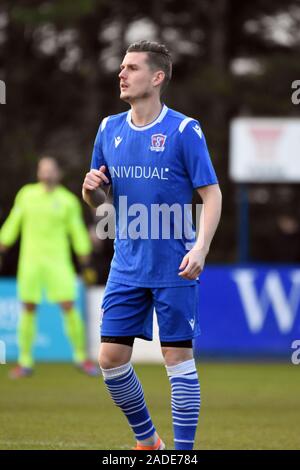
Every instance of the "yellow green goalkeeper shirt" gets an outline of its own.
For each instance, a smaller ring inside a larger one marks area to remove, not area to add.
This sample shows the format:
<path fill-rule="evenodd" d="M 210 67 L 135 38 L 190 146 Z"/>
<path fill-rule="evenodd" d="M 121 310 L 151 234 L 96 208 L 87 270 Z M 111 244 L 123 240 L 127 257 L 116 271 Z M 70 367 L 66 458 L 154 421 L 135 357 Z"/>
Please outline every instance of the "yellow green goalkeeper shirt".
<path fill-rule="evenodd" d="M 71 244 L 77 256 L 90 254 L 91 246 L 87 230 L 82 219 L 80 203 L 76 196 L 64 187 L 60 185 L 55 187 L 53 191 L 47 191 L 43 183 L 27 184 L 17 194 L 14 205 L 0 232 L 0 242 L 6 246 L 11 246 L 21 233 L 21 240 L 19 266 L 23 263 L 36 263 L 56 260 L 58 264 L 65 263 L 72 264 L 71 249 Z"/>

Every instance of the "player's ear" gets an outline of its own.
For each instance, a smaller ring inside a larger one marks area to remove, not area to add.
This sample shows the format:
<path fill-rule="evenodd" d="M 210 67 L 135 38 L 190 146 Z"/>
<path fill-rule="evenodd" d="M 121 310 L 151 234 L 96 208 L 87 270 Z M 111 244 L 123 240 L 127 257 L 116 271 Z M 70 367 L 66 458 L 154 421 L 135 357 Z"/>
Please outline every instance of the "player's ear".
<path fill-rule="evenodd" d="M 156 71 L 153 77 L 153 84 L 154 86 L 158 86 L 161 85 L 165 77 L 165 73 L 161 70 L 157 71 Z"/>

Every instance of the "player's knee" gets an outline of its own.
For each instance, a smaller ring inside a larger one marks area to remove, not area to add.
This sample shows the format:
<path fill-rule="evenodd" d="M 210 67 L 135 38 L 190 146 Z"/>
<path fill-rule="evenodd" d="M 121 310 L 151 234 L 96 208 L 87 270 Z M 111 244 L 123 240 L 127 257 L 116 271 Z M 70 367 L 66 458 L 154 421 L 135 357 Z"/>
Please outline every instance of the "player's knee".
<path fill-rule="evenodd" d="M 33 314 L 35 312 L 36 308 L 36 304 L 32 303 L 23 303 L 23 307 L 26 314 L 27 313 Z"/>
<path fill-rule="evenodd" d="M 109 351 L 101 351 L 101 347 L 100 350 L 98 357 L 98 361 L 100 368 L 105 369 L 110 369 L 118 367 L 125 364 L 131 359 L 127 357 L 124 357 L 124 355 L 120 354 L 116 351 L 113 350 Z"/>
<path fill-rule="evenodd" d="M 59 304 L 62 309 L 65 312 L 63 313 L 68 313 L 69 311 L 73 309 L 74 304 L 73 301 L 64 301 Z"/>
<path fill-rule="evenodd" d="M 111 356 L 100 354 L 99 355 L 98 360 L 100 368 L 105 369 L 111 369 L 119 366 L 122 365 L 122 362 L 120 358 L 118 357 Z"/>
<path fill-rule="evenodd" d="M 114 362 L 113 362 L 108 358 L 104 357 L 100 357 L 98 361 L 101 369 L 106 369 L 104 370 L 113 369 L 111 368 L 117 367 Z"/>
<path fill-rule="evenodd" d="M 182 348 L 166 347 L 162 347 L 162 352 L 165 362 L 167 366 L 173 366 L 191 359 L 193 359 L 193 350 L 189 348 Z"/>

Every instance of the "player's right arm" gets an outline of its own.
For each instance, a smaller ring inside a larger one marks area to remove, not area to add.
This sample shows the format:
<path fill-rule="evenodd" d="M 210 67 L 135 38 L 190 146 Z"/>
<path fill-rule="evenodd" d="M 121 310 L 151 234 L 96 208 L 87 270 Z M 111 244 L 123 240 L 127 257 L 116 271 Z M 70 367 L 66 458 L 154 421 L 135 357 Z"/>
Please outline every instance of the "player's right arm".
<path fill-rule="evenodd" d="M 91 207 L 96 208 L 105 202 L 110 182 L 105 174 L 106 168 L 103 164 L 99 169 L 100 170 L 92 169 L 86 174 L 83 184 L 82 189 L 82 196 L 84 201 Z"/>
<path fill-rule="evenodd" d="M 3 253 L 12 245 L 14 244 L 20 233 L 21 228 L 22 216 L 22 197 L 25 188 L 22 188 L 18 193 L 15 199 L 14 205 L 9 215 L 4 223 L 1 228 L 0 233 L 0 252 Z"/>

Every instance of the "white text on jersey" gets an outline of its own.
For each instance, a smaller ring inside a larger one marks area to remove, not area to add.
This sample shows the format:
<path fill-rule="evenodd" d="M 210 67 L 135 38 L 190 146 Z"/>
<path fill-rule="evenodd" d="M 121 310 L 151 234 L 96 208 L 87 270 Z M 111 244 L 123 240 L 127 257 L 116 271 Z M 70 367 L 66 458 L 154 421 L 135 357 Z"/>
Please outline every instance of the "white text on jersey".
<path fill-rule="evenodd" d="M 160 168 L 148 166 L 109 166 L 109 171 L 112 178 L 129 178 L 138 179 L 142 178 L 147 179 L 153 179 L 155 178 L 163 180 L 168 180 L 168 176 L 169 168 Z"/>

